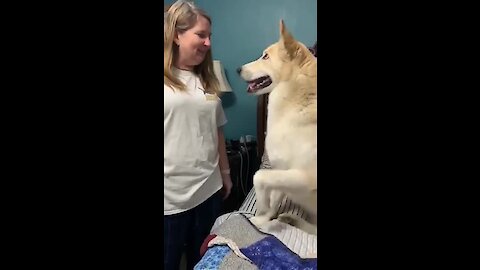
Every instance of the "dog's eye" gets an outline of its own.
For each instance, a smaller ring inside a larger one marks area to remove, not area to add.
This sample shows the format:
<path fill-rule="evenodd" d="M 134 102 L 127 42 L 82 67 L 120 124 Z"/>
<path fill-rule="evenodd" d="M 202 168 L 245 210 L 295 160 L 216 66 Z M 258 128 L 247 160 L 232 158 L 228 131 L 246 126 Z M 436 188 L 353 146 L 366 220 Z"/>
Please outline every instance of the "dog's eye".
<path fill-rule="evenodd" d="M 267 60 L 269 57 L 267 53 L 266 52 L 262 58 L 263 60 Z"/>

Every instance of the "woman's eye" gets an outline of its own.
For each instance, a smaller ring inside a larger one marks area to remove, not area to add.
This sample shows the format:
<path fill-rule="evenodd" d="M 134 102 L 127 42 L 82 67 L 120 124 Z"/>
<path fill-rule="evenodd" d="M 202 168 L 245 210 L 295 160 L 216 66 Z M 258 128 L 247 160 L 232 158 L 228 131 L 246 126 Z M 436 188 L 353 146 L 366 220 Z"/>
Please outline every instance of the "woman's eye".
<path fill-rule="evenodd" d="M 197 33 L 197 36 L 202 39 L 210 38 L 209 37 L 209 35 L 200 33 Z"/>
<path fill-rule="evenodd" d="M 263 60 L 267 60 L 269 57 L 267 53 L 266 52 L 262 58 Z"/>

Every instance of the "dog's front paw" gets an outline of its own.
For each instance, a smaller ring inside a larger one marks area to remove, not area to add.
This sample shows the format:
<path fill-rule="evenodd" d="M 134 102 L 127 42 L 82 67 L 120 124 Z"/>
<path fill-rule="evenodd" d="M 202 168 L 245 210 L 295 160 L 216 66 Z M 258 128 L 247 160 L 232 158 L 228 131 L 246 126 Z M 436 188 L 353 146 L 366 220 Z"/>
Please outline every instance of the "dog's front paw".
<path fill-rule="evenodd" d="M 250 217 L 250 222 L 258 228 L 260 228 L 269 221 L 270 221 L 270 218 L 267 216 L 255 216 L 251 218 Z"/>
<path fill-rule="evenodd" d="M 264 170 L 263 169 L 259 170 L 254 174 L 253 179 L 254 186 L 258 188 L 264 188 L 265 185 L 269 178 L 268 177 L 268 170 Z"/>
<path fill-rule="evenodd" d="M 292 215 L 294 214 L 287 213 L 283 213 L 279 215 L 277 219 L 279 221 L 290 225 L 295 226 L 298 224 L 298 216 Z"/>
<path fill-rule="evenodd" d="M 317 229 L 316 225 L 314 225 L 306 221 L 300 217 L 296 215 L 294 215 L 290 213 L 283 213 L 278 216 L 277 220 L 284 223 L 288 224 L 308 233 L 316 235 L 317 233 Z"/>

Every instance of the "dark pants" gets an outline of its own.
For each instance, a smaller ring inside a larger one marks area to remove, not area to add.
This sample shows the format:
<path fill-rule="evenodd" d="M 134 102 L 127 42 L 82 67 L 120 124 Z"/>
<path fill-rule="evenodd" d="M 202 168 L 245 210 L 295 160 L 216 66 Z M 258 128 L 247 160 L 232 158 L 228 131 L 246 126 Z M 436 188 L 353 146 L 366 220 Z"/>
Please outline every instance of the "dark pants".
<path fill-rule="evenodd" d="M 164 216 L 164 270 L 179 270 L 180 260 L 183 252 L 185 251 L 187 258 L 187 269 L 193 269 L 200 259 L 200 248 L 203 242 L 208 235 L 216 219 L 220 214 L 222 202 L 220 191 L 195 208 L 189 210 L 178 214 Z"/>

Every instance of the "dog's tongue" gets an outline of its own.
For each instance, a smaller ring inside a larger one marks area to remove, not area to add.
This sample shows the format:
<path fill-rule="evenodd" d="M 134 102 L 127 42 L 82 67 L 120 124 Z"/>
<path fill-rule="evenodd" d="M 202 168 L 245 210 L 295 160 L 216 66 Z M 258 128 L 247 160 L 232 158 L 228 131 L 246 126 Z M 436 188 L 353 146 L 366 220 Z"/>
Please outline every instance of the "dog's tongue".
<path fill-rule="evenodd" d="M 271 84 L 271 80 L 268 76 L 264 76 L 251 81 L 247 81 L 248 85 L 247 92 L 252 93 L 256 92 L 258 90 L 267 86 Z"/>
<path fill-rule="evenodd" d="M 253 83 L 248 83 L 247 92 L 251 93 L 255 92 L 255 89 L 256 83 L 252 82 Z"/>

